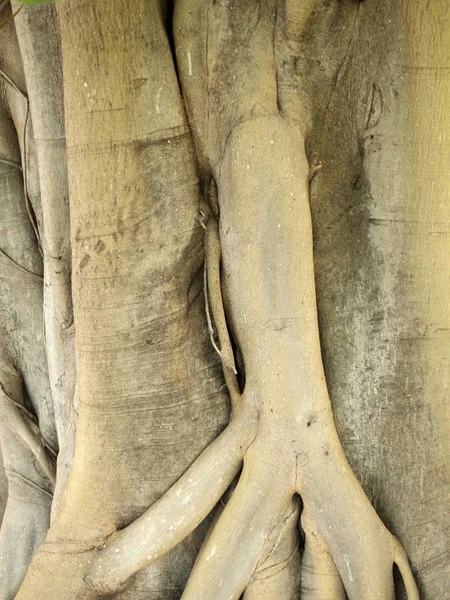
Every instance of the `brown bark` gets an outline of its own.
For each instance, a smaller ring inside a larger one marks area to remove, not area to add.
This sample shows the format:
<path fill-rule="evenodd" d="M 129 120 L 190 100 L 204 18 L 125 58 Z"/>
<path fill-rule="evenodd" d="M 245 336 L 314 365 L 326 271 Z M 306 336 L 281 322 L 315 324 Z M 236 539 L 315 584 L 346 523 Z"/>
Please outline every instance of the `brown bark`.
<path fill-rule="evenodd" d="M 70 462 L 70 442 L 59 473 L 55 518 L 16 599 L 130 598 L 292 600 L 394 599 L 394 565 L 398 565 L 397 598 L 419 598 L 401 541 L 406 548 L 424 600 L 445 600 L 448 592 L 448 351 L 449 313 L 447 132 L 448 10 L 441 2 L 343 2 L 176 1 L 173 18 L 167 2 L 112 0 L 65 0 L 60 6 L 65 125 L 62 120 L 57 12 L 51 7 L 21 9 L 17 24 L 26 77 L 14 38 L 0 52 L 8 78 L 0 140 L 8 162 L 0 163 L 5 190 L 0 206 L 15 227 L 2 229 L 0 262 L 2 323 L 0 377 L 3 391 L 2 445 L 5 463 L 23 466 L 31 455 L 35 472 L 22 471 L 41 491 L 23 487 L 20 502 L 39 505 L 27 514 L 24 543 L 34 534 L 36 543 L 19 557 L 10 555 L 13 577 L 2 581 L 4 598 L 12 597 L 48 526 L 49 502 L 40 501 L 51 489 L 34 440 L 64 439 L 74 391 L 73 355 L 64 334 L 74 309 L 79 413 L 72 413 L 78 439 L 68 484 L 61 496 Z M 32 224 L 21 201 L 21 173 L 12 163 L 21 164 L 43 254 L 45 289 L 43 300 L 40 259 Z M 24 404 L 38 415 L 35 438 L 17 424 Z M 1 533 L 11 546 L 18 517 L 7 510 Z M 69 207 L 67 199 L 64 137 L 67 142 Z M 48 349 L 42 342 L 42 302 Z M 27 310 L 31 323 L 15 325 Z M 29 338 L 40 327 L 37 343 L 31 348 Z M 47 95 L 46 75 L 56 84 Z"/>
<path fill-rule="evenodd" d="M 312 34 L 306 59 L 314 97 L 319 99 L 310 144 L 310 160 L 324 164 L 312 181 L 311 202 L 315 240 L 315 264 L 321 333 L 327 377 L 340 436 L 350 463 L 379 514 L 404 544 L 414 568 L 422 598 L 446 598 L 450 590 L 448 519 L 449 478 L 448 409 L 449 308 L 448 297 L 449 199 L 447 174 L 443 165 L 448 162 L 448 42 L 450 34 L 445 3 L 437 2 L 425 9 L 425 2 L 361 3 L 347 18 L 341 10 L 334 14 L 335 30 L 327 51 L 323 41 L 325 33 L 319 26 Z M 339 72 L 330 77 L 321 66 L 331 60 L 343 35 L 346 55 Z"/>
<path fill-rule="evenodd" d="M 65 485 L 73 457 L 73 428 L 69 429 L 69 421 L 72 411 L 76 410 L 73 404 L 75 381 L 75 358 L 72 301 L 70 280 L 71 270 L 70 227 L 64 121 L 62 75 L 59 27 L 56 7 L 47 4 L 32 11 L 20 10 L 21 3 L 14 3 L 12 8 L 18 11 L 14 21 L 23 63 L 31 118 L 33 123 L 34 141 L 39 179 L 41 213 L 40 236 L 44 261 L 44 318 L 45 344 L 58 440 L 61 450 L 59 454 L 58 483 L 56 488 L 52 511 L 56 513 L 60 496 Z"/>
<path fill-rule="evenodd" d="M 86 549 L 101 546 L 107 535 L 133 521 L 175 481 L 219 430 L 227 414 L 227 398 L 221 388 L 222 376 L 203 323 L 202 264 L 202 230 L 197 219 L 198 183 L 192 146 L 159 8 L 155 2 L 139 1 L 130 12 L 124 2 L 66 2 L 60 9 L 71 221 L 74 317 L 76 333 L 79 403 L 76 447 L 73 466 L 60 511 L 34 564 L 39 566 L 42 591 L 31 576 L 20 594 L 34 593 L 73 594 L 80 582 L 62 569 L 55 579 L 56 563 L 72 555 L 77 564 Z M 201 536 L 200 532 L 170 555 L 142 572 L 127 597 L 157 597 L 163 587 L 172 588 L 167 597 L 177 597 L 184 584 Z M 195 440 L 188 435 L 192 421 L 196 423 Z M 61 581 L 73 581 L 72 593 Z M 184 565 L 172 575 L 171 564 Z M 50 592 L 44 574 L 53 578 Z M 76 45 L 83 49 L 81 55 L 72 52 Z"/>

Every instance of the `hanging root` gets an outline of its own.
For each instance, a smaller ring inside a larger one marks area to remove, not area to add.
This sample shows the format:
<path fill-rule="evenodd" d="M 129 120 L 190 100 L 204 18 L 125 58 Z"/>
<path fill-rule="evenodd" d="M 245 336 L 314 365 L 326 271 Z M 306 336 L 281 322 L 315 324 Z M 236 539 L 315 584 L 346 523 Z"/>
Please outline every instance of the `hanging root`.
<path fill-rule="evenodd" d="M 218 223 L 209 206 L 203 204 L 200 211 L 202 225 L 205 230 L 205 279 L 204 283 L 206 312 L 209 331 L 212 344 L 221 358 L 225 380 L 228 388 L 233 407 L 237 404 L 240 397 L 240 392 L 237 379 L 237 371 L 235 363 L 234 354 L 228 331 L 221 290 L 220 271 L 221 252 Z M 219 340 L 220 350 L 216 345 L 214 337 L 213 321 L 216 328 Z"/>
<path fill-rule="evenodd" d="M 130 525 L 112 536 L 105 547 L 99 554 L 95 567 L 87 574 L 86 581 L 95 589 L 102 592 L 112 592 L 121 588 L 123 584 L 130 576 L 174 547 L 192 532 L 205 518 L 218 502 L 240 470 L 244 453 L 254 438 L 258 414 L 248 406 L 241 406 L 227 427 L 202 453 L 178 481 L 170 488 L 166 494 Z"/>
<path fill-rule="evenodd" d="M 17 262 L 5 252 L 1 249 L 0 250 L 0 254 L 2 258 L 6 259 L 6 260 L 9 264 L 23 273 L 32 277 L 36 279 L 40 282 L 43 282 L 43 278 L 42 276 L 27 269 L 21 265 Z"/>
<path fill-rule="evenodd" d="M 207 275 L 207 271 L 206 262 L 205 260 L 204 275 L 204 294 L 205 308 L 208 330 L 209 335 L 211 343 L 214 349 L 222 361 L 222 354 L 219 347 L 217 345 L 215 339 L 215 335 L 214 328 L 210 311 L 209 306 L 208 288 Z"/>
<path fill-rule="evenodd" d="M 32 452 L 46 476 L 54 486 L 56 482 L 56 454 L 54 451 L 44 439 L 37 424 L 34 416 L 24 407 L 20 404 L 14 401 L 5 391 L 0 383 L 0 396 L 3 400 L 1 403 L 1 415 L 8 425 Z"/>
<path fill-rule="evenodd" d="M 288 513 L 278 526 L 273 529 L 266 541 L 261 557 L 243 596 L 243 600 L 297 600 L 300 596 L 300 573 L 301 569 L 299 535 L 298 525 L 300 510 L 299 497 L 294 497 Z"/>
<path fill-rule="evenodd" d="M 26 210 L 33 230 L 35 235 L 40 254 L 43 256 L 41 241 L 39 233 L 35 214 L 29 198 L 28 183 L 28 160 L 27 137 L 28 124 L 30 115 L 30 108 L 28 96 L 20 89 L 7 73 L 0 69 L 0 78 L 4 80 L 11 88 L 15 90 L 18 94 L 25 102 L 25 119 L 24 124 L 22 145 L 23 157 L 23 168 L 24 194 Z"/>
<path fill-rule="evenodd" d="M 8 480 L 14 479 L 29 487 L 39 491 L 41 495 L 42 493 L 49 498 L 50 504 L 53 498 L 53 494 L 51 493 L 43 487 L 35 483 L 35 482 L 9 467 L 5 467 L 5 472 L 8 477 Z"/>
<path fill-rule="evenodd" d="M 22 171 L 22 167 L 21 164 L 15 162 L 4 158 L 0 158 L 0 163 L 5 165 L 10 166 L 20 171 Z"/>

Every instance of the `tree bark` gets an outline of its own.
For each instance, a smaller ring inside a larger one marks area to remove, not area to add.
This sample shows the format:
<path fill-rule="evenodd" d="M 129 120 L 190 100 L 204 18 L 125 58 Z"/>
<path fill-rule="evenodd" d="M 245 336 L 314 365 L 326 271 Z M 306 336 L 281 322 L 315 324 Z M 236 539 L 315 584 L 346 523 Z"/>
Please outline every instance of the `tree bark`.
<path fill-rule="evenodd" d="M 315 241 L 315 265 L 321 336 L 327 376 L 339 433 L 351 465 L 380 516 L 406 547 L 419 583 L 421 598 L 446 598 L 450 590 L 448 521 L 449 461 L 448 367 L 450 306 L 448 302 L 449 268 L 449 209 L 448 178 L 444 166 L 448 156 L 448 42 L 450 34 L 444 3 L 436 3 L 428 10 L 423 2 L 404 1 L 394 5 L 389 2 L 359 4 L 347 18 L 340 13 L 335 37 L 345 36 L 346 57 L 338 74 L 325 85 L 321 66 L 335 54 L 334 37 L 325 53 L 320 28 L 305 59 L 311 70 L 309 80 L 316 83 L 312 93 L 323 98 L 316 115 L 309 146 L 311 161 L 324 164 L 312 181 L 311 202 Z"/>
<path fill-rule="evenodd" d="M 83 576 L 79 566 L 90 549 L 100 547 L 112 532 L 130 523 L 170 487 L 210 440 L 216 436 L 227 416 L 227 398 L 223 391 L 220 367 L 209 343 L 203 317 L 202 275 L 202 230 L 196 218 L 199 189 L 192 146 L 163 23 L 163 13 L 156 2 L 138 1 L 130 12 L 128 2 L 86 2 L 81 0 L 60 6 L 72 245 L 72 286 L 77 356 L 79 400 L 76 448 L 72 470 L 58 515 L 31 570 L 38 575 L 27 580 L 18 597 L 51 593 L 53 597 L 75 597 Z M 157 598 L 165 587 L 168 599 L 180 596 L 201 538 L 201 531 L 168 556 L 139 574 L 127 597 Z M 193 422 L 197 432 L 194 440 L 188 435 Z M 55 568 L 64 559 L 67 569 Z"/>
<path fill-rule="evenodd" d="M 121 0 L 65 0 L 56 7 L 22 8 L 15 18 L 20 50 L 13 35 L 0 41 L 4 91 L 0 116 L 0 281 L 0 394 L 2 451 L 10 488 L 0 538 L 1 600 L 121 598 L 125 599 L 244 600 L 375 600 L 419 599 L 403 543 L 424 600 L 446 600 L 450 587 L 448 518 L 449 476 L 449 198 L 447 160 L 449 9 L 441 2 L 402 0 L 398 3 L 230 0 L 226 2 L 178 1 Z M 52 523 L 46 536 L 52 492 L 52 451 L 60 444 Z M 11 550 L 20 526 L 24 533 L 14 555 Z M 19 593 L 15 594 L 38 547 Z"/>

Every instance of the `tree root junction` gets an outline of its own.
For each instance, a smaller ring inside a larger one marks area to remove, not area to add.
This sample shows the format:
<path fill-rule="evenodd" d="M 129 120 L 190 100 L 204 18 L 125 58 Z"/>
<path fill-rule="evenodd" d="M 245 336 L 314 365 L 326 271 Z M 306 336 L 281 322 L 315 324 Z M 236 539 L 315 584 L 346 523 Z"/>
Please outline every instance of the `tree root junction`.
<path fill-rule="evenodd" d="M 93 567 L 84 580 L 100 594 L 113 593 L 122 588 L 133 574 L 181 542 L 209 513 L 242 469 L 236 488 L 204 543 L 182 597 L 186 600 L 220 600 L 239 599 L 243 593 L 245 600 L 265 599 L 269 589 L 278 598 L 290 600 L 293 568 L 288 559 L 281 573 L 287 577 L 276 581 L 275 593 L 269 577 L 265 580 L 263 565 L 267 547 L 276 548 L 271 536 L 288 522 L 292 534 L 297 527 L 297 519 L 289 520 L 289 515 L 295 514 L 295 499 L 300 495 L 303 502 L 301 521 L 306 538 L 301 565 L 302 597 L 308 600 L 390 600 L 394 599 L 393 565 L 398 564 L 407 592 L 408 600 L 418 600 L 418 592 L 403 548 L 378 518 L 347 462 L 335 430 L 328 398 L 313 401 L 317 409 L 311 413 L 306 402 L 282 402 L 283 410 L 276 415 L 276 389 L 259 385 L 258 378 L 248 377 L 244 393 L 238 393 L 233 366 L 226 353 L 231 347 L 223 309 L 219 272 L 220 250 L 217 221 L 202 208 L 209 302 L 217 331 L 227 384 L 231 387 L 233 406 L 231 421 L 222 434 L 202 453 L 188 470 L 164 496 L 128 527 L 112 535 L 95 559 Z M 277 355 L 277 336 L 261 340 Z"/>

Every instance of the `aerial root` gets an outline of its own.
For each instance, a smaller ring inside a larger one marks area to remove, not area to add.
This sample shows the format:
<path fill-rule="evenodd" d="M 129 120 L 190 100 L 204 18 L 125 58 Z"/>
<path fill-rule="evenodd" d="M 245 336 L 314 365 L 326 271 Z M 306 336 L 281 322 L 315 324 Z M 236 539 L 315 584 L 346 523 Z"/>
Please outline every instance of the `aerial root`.
<path fill-rule="evenodd" d="M 157 502 L 126 528 L 112 535 L 103 549 L 99 552 L 95 565 L 87 575 L 85 580 L 97 591 L 109 593 L 119 590 L 130 576 L 173 548 L 192 532 L 205 518 L 218 502 L 240 470 L 244 453 L 254 438 L 256 422 L 248 414 L 240 413 L 228 426 L 200 455 L 183 475 Z"/>
<path fill-rule="evenodd" d="M 204 277 L 204 288 L 205 304 L 205 308 L 208 330 L 211 343 L 214 349 L 222 361 L 222 354 L 219 348 L 216 343 L 215 338 L 215 334 L 211 314 L 210 315 L 208 292 L 208 280 L 206 262 L 205 260 Z"/>
<path fill-rule="evenodd" d="M 326 542 L 320 538 L 316 532 L 309 528 L 307 519 L 302 516 L 302 523 L 305 534 L 305 545 L 301 560 L 301 596 L 303 600 L 346 600 L 345 590 L 340 576 L 332 557 L 329 552 Z"/>
<path fill-rule="evenodd" d="M 3 158 L 0 158 L 0 163 L 5 165 L 10 166 L 20 171 L 22 171 L 22 165 L 14 161 Z"/>
<path fill-rule="evenodd" d="M 243 600 L 296 600 L 299 598 L 300 576 L 300 553 L 297 547 L 282 566 L 268 570 L 264 577 L 252 579 L 246 589 L 243 596 Z"/>
<path fill-rule="evenodd" d="M 4 467 L 6 475 L 8 476 L 9 484 L 12 479 L 31 488 L 38 490 L 42 494 L 48 497 L 50 504 L 53 499 L 53 494 L 46 489 L 44 487 L 40 486 L 30 479 L 26 477 L 20 473 L 9 467 Z"/>
<path fill-rule="evenodd" d="M 276 523 L 283 520 L 283 516 L 290 505 L 290 498 L 280 493 L 278 488 L 270 478 L 262 480 L 258 469 L 244 463 L 244 467 L 236 489 L 208 538 L 202 546 L 181 600 L 220 600 L 239 599 L 249 583 L 261 557 L 267 540 Z"/>
<path fill-rule="evenodd" d="M 292 510 L 273 530 L 266 541 L 262 555 L 247 587 L 242 600 L 297 600 L 300 596 L 300 583 L 301 561 L 298 525 L 300 508 L 298 497 L 294 497 L 292 503 Z"/>
<path fill-rule="evenodd" d="M 0 77 L 13 89 L 22 97 L 26 104 L 26 108 L 24 124 L 22 145 L 23 161 L 23 169 L 24 193 L 26 210 L 33 230 L 36 238 L 39 252 L 43 257 L 43 252 L 35 214 L 29 198 L 28 179 L 28 163 L 27 136 L 28 124 L 30 116 L 30 106 L 28 96 L 24 93 L 7 73 L 0 69 Z"/>
<path fill-rule="evenodd" d="M 0 255 L 6 259 L 9 263 L 9 264 L 13 266 L 23 273 L 27 275 L 31 276 L 34 278 L 41 284 L 43 283 L 43 277 L 40 275 L 32 271 L 27 269 L 21 265 L 17 262 L 4 251 L 0 248 Z"/>
<path fill-rule="evenodd" d="M 33 415 L 24 407 L 15 401 L 6 392 L 0 382 L 0 394 L 5 400 L 2 404 L 2 417 L 5 421 L 30 450 L 35 457 L 46 476 L 54 487 L 56 481 L 56 455 L 53 449 L 47 444 L 42 435 Z"/>
<path fill-rule="evenodd" d="M 395 549 L 394 558 L 394 563 L 398 566 L 406 591 L 408 600 L 419 600 L 419 595 L 417 586 L 412 573 L 411 569 L 405 550 L 398 540 L 394 536 L 394 545 Z"/>
<path fill-rule="evenodd" d="M 200 210 L 202 227 L 206 230 L 204 242 L 205 250 L 205 302 L 208 326 L 212 343 L 221 358 L 225 379 L 230 395 L 233 406 L 237 404 L 241 395 L 237 379 L 237 372 L 232 345 L 230 339 L 225 314 L 221 289 L 220 272 L 221 253 L 218 222 L 212 213 L 210 208 L 203 205 Z M 216 328 L 220 347 L 219 349 L 216 344 L 214 338 L 213 321 Z M 212 314 L 211 320 L 210 310 Z"/>

